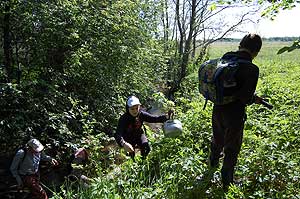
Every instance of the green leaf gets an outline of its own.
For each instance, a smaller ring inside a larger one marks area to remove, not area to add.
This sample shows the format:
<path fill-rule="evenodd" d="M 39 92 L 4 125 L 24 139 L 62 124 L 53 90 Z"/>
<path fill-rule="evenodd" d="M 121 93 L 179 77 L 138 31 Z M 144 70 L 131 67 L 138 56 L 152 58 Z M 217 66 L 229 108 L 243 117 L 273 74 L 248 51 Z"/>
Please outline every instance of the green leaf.
<path fill-rule="evenodd" d="M 217 7 L 215 3 L 213 3 L 209 8 L 210 11 L 212 11 L 216 10 Z"/>
<path fill-rule="evenodd" d="M 284 47 L 280 49 L 279 49 L 277 53 L 277 54 L 281 54 L 289 50 L 290 47 Z"/>
<path fill-rule="evenodd" d="M 293 45 L 289 46 L 286 46 L 280 49 L 279 50 L 277 53 L 277 54 L 281 54 L 287 51 L 288 52 L 290 52 L 296 49 L 300 49 L 300 42 L 299 40 L 295 40 L 297 41 L 294 41 Z"/>

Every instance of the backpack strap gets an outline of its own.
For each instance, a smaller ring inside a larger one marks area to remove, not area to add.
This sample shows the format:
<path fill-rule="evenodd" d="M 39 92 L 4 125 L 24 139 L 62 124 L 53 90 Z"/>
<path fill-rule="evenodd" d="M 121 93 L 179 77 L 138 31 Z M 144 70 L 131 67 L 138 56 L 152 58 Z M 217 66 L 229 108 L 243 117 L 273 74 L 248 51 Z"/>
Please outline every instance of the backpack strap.
<path fill-rule="evenodd" d="M 240 58 L 235 61 L 240 64 L 240 63 L 245 64 L 255 65 L 250 61 L 245 59 L 243 59 Z"/>

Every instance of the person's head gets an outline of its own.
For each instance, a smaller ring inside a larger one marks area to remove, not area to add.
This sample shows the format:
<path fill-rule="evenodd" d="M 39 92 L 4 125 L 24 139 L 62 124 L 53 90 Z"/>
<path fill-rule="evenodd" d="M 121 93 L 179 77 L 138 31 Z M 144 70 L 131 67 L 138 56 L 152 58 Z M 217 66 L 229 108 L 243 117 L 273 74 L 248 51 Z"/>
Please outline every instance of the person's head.
<path fill-rule="evenodd" d="M 262 41 L 261 37 L 257 34 L 248 34 L 243 37 L 243 38 L 240 42 L 239 46 L 239 50 L 244 51 L 246 51 L 250 53 L 252 57 L 252 60 L 255 56 L 256 57 L 262 46 Z"/>
<path fill-rule="evenodd" d="M 44 147 L 39 140 L 35 139 L 31 139 L 27 142 L 26 146 L 29 147 L 27 148 L 33 152 L 37 153 L 41 152 L 44 148 Z"/>
<path fill-rule="evenodd" d="M 141 103 L 140 102 L 138 98 L 134 96 L 130 96 L 127 101 L 126 106 L 130 115 L 134 117 L 135 117 L 139 114 L 140 108 Z"/>
<path fill-rule="evenodd" d="M 87 163 L 87 162 L 89 158 L 89 154 L 86 149 L 82 148 L 80 148 L 76 150 L 74 154 L 74 158 L 73 162 L 76 164 L 83 164 Z"/>

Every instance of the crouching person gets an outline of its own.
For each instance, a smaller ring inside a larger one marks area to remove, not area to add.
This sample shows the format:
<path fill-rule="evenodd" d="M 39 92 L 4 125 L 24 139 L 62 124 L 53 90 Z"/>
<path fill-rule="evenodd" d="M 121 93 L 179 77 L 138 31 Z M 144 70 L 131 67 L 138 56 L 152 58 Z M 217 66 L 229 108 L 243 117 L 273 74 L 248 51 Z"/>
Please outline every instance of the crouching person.
<path fill-rule="evenodd" d="M 85 168 L 84 168 L 88 161 L 89 157 L 89 155 L 86 149 L 82 148 L 78 148 L 72 155 L 71 160 L 70 174 L 68 176 L 69 180 L 73 182 L 76 182 L 74 181 L 81 183 L 84 187 L 88 187 L 91 181 L 91 179 L 85 175 L 84 174 Z"/>
<path fill-rule="evenodd" d="M 170 118 L 170 114 L 174 111 L 170 110 L 168 114 L 158 116 L 152 115 L 146 112 L 141 110 L 141 104 L 138 98 L 134 96 L 130 96 L 127 101 L 126 106 L 126 112 L 120 117 L 115 137 L 117 143 L 134 159 L 135 153 L 135 148 L 139 148 L 141 151 L 142 158 L 145 159 L 147 155 L 148 155 L 150 151 L 150 147 L 146 136 L 143 127 L 143 122 L 154 123 L 162 123 L 166 121 Z"/>
<path fill-rule="evenodd" d="M 54 166 L 58 165 L 58 162 L 54 159 L 47 155 L 43 151 L 44 147 L 39 140 L 35 139 L 30 139 L 27 143 L 24 149 L 19 149 L 15 155 L 13 159 L 12 163 L 10 167 L 10 171 L 15 178 L 20 188 L 24 186 L 28 188 L 31 192 L 33 198 L 40 199 L 49 199 L 45 191 L 40 184 L 39 167 L 41 161 L 46 161 L 51 162 Z"/>

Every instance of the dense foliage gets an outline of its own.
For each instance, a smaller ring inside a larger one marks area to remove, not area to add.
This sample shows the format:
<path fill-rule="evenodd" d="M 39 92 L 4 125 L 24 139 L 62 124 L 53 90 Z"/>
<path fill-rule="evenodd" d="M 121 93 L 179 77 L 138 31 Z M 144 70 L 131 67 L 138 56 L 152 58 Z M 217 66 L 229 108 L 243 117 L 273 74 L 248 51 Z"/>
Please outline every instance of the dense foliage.
<path fill-rule="evenodd" d="M 156 5 L 150 2 L 136 1 L 103 1 L 91 0 L 87 1 L 2 1 L 0 5 L 1 12 L 0 17 L 1 21 L 8 20 L 9 26 L 3 26 L 1 35 L 8 31 L 9 37 L 2 37 L 1 43 L 9 49 L 1 50 L 0 60 L 3 64 L 0 72 L 2 82 L 1 87 L 1 142 L 4 147 L 10 146 L 10 152 L 18 145 L 22 144 L 31 136 L 38 137 L 47 142 L 52 138 L 64 142 L 72 140 L 91 134 L 97 135 L 101 132 L 111 134 L 118 118 L 125 106 L 125 98 L 130 94 L 136 94 L 144 101 L 149 92 L 154 92 L 157 85 L 162 84 L 162 77 L 164 73 L 164 58 L 159 43 L 152 39 L 155 29 L 156 13 L 154 12 Z M 10 52 L 7 58 L 6 51 Z"/>

